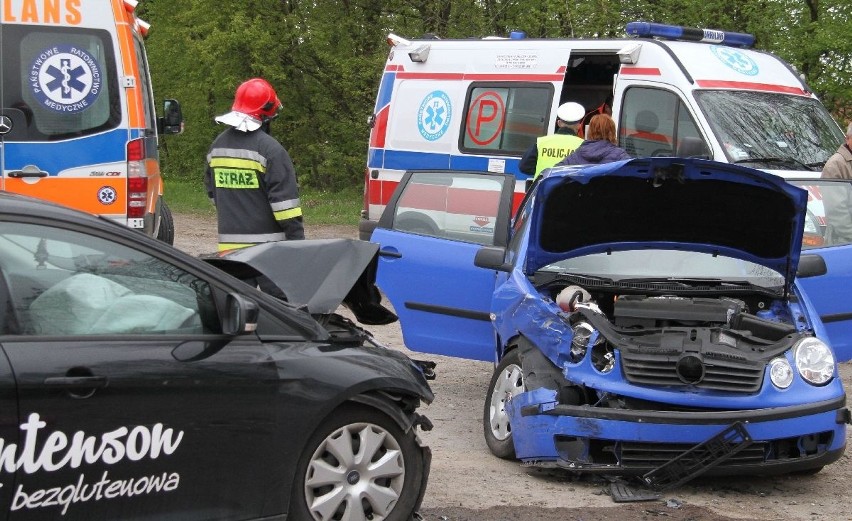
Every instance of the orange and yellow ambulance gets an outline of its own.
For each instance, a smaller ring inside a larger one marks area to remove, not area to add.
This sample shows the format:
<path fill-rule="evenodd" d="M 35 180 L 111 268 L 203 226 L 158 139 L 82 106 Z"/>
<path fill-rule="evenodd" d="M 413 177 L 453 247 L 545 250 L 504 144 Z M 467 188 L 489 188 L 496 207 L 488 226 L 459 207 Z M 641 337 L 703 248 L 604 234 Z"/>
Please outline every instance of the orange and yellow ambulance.
<path fill-rule="evenodd" d="M 180 106 L 174 99 L 164 102 L 164 116 L 157 118 L 143 39 L 150 26 L 135 15 L 136 0 L 0 0 L 0 108 L 0 190 L 28 195 L 97 214 L 171 243 L 174 235 L 173 219 L 163 200 L 163 187 L 158 154 L 158 135 L 180 133 L 183 124 Z"/>

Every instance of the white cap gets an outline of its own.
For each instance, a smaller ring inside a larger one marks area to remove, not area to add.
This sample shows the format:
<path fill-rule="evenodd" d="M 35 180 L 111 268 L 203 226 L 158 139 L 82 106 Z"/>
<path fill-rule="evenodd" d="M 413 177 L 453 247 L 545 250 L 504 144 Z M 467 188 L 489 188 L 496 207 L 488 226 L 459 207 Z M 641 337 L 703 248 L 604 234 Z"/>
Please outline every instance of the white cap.
<path fill-rule="evenodd" d="M 586 112 L 583 106 L 575 102 L 568 102 L 559 106 L 556 112 L 557 118 L 570 124 L 576 123 L 582 120 Z"/>
<path fill-rule="evenodd" d="M 215 117 L 216 122 L 231 126 L 238 130 L 245 132 L 249 132 L 254 131 L 260 128 L 262 124 L 261 120 L 258 119 L 241 112 L 234 111 Z"/>

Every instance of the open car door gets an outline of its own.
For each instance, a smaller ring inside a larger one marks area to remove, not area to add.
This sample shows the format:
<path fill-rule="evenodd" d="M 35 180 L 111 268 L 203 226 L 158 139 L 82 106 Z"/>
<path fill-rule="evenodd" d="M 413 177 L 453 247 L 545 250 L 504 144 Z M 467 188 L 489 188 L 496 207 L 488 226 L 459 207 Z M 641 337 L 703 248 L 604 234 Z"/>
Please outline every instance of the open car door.
<path fill-rule="evenodd" d="M 484 246 L 506 246 L 515 184 L 514 176 L 484 172 L 442 171 L 416 171 L 405 173 L 370 239 L 380 245 L 377 283 L 393 305 L 400 321 L 406 346 L 412 350 L 478 360 L 495 361 L 495 339 L 490 317 L 491 300 L 495 285 L 496 272 L 475 267 L 474 256 Z"/>
<path fill-rule="evenodd" d="M 849 297 L 848 288 L 852 287 L 852 183 L 845 181 L 822 179 L 787 180 L 809 191 L 808 216 L 805 225 L 802 253 L 797 274 L 798 282 L 814 305 L 824 324 L 832 346 L 839 361 L 852 360 L 852 301 Z"/>

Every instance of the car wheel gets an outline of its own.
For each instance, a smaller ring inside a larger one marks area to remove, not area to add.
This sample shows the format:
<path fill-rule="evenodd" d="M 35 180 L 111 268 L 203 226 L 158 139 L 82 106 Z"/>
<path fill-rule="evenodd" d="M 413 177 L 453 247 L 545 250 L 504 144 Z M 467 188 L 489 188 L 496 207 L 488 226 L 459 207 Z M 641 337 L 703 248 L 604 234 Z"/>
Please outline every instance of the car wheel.
<path fill-rule="evenodd" d="M 157 235 L 157 239 L 170 245 L 173 245 L 174 241 L 174 223 L 173 216 L 169 208 L 164 201 L 161 201 L 160 219 L 160 223 Z"/>
<path fill-rule="evenodd" d="M 413 429 L 404 433 L 390 417 L 374 409 L 360 406 L 351 406 L 336 411 L 325 420 L 310 439 L 300 459 L 291 500 L 292 518 L 302 520 L 350 520 L 403 521 L 412 519 L 418 500 L 424 477 L 424 459 Z"/>
<path fill-rule="evenodd" d="M 491 380 L 485 402 L 483 417 L 484 436 L 488 447 L 495 456 L 505 459 L 515 459 L 515 452 L 512 431 L 506 406 L 508 400 L 521 393 L 525 392 L 521 364 L 517 348 L 506 353 L 496 368 Z"/>

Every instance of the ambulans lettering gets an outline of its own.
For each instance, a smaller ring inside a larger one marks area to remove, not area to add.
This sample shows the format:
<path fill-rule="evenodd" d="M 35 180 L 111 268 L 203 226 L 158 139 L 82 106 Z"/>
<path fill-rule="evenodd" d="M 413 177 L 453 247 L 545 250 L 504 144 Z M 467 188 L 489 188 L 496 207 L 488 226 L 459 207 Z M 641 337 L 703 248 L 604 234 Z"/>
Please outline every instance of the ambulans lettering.
<path fill-rule="evenodd" d="M 215 184 L 217 188 L 248 189 L 259 188 L 259 181 L 255 172 L 246 170 L 217 168 L 215 171 Z"/>
<path fill-rule="evenodd" d="M 452 109 L 449 97 L 444 91 L 433 91 L 424 98 L 418 110 L 418 128 L 420 133 L 423 138 L 430 141 L 434 141 L 442 137 L 449 127 L 452 115 Z"/>
<path fill-rule="evenodd" d="M 86 474 L 80 474 L 76 482 L 62 487 L 56 487 L 25 491 L 23 485 L 19 484 L 14 494 L 10 511 L 16 511 L 24 508 L 31 509 L 58 506 L 62 507 L 61 514 L 65 516 L 71 504 L 123 497 L 130 497 L 160 492 L 169 492 L 178 488 L 180 480 L 179 474 L 175 472 L 158 474 L 136 478 L 113 480 L 109 479 L 109 471 L 104 471 L 99 481 L 92 483 L 86 482 Z"/>
<path fill-rule="evenodd" d="M 87 51 L 68 45 L 58 45 L 44 50 L 35 57 L 31 64 L 28 81 L 33 94 L 41 105 L 57 112 L 72 113 L 80 112 L 91 106 L 100 94 L 102 78 L 100 65 Z"/>
<path fill-rule="evenodd" d="M 79 25 L 81 21 L 80 0 L 24 0 L 16 2 L 12 0 L 3 0 L 3 22 L 12 22 Z"/>
<path fill-rule="evenodd" d="M 753 76 L 759 74 L 759 69 L 757 63 L 744 53 L 744 52 L 734 48 L 718 45 L 712 45 L 711 50 L 716 57 L 724 64 L 728 67 L 739 73 L 749 76 Z"/>
<path fill-rule="evenodd" d="M 23 434 L 23 446 L 19 447 L 0 438 L 0 469 L 10 473 L 22 470 L 29 475 L 39 471 L 52 472 L 68 467 L 78 469 L 83 463 L 90 464 L 101 463 L 110 465 L 118 463 L 124 460 L 137 461 L 147 457 L 154 460 L 163 455 L 171 455 L 179 446 L 183 437 L 183 431 L 176 432 L 171 428 L 165 428 L 160 422 L 150 427 L 145 426 L 123 427 L 101 434 L 100 437 L 89 435 L 82 431 L 75 432 L 71 438 L 64 432 L 54 431 L 47 435 L 41 444 L 39 438 L 40 431 L 47 426 L 38 413 L 32 413 L 20 427 Z"/>

